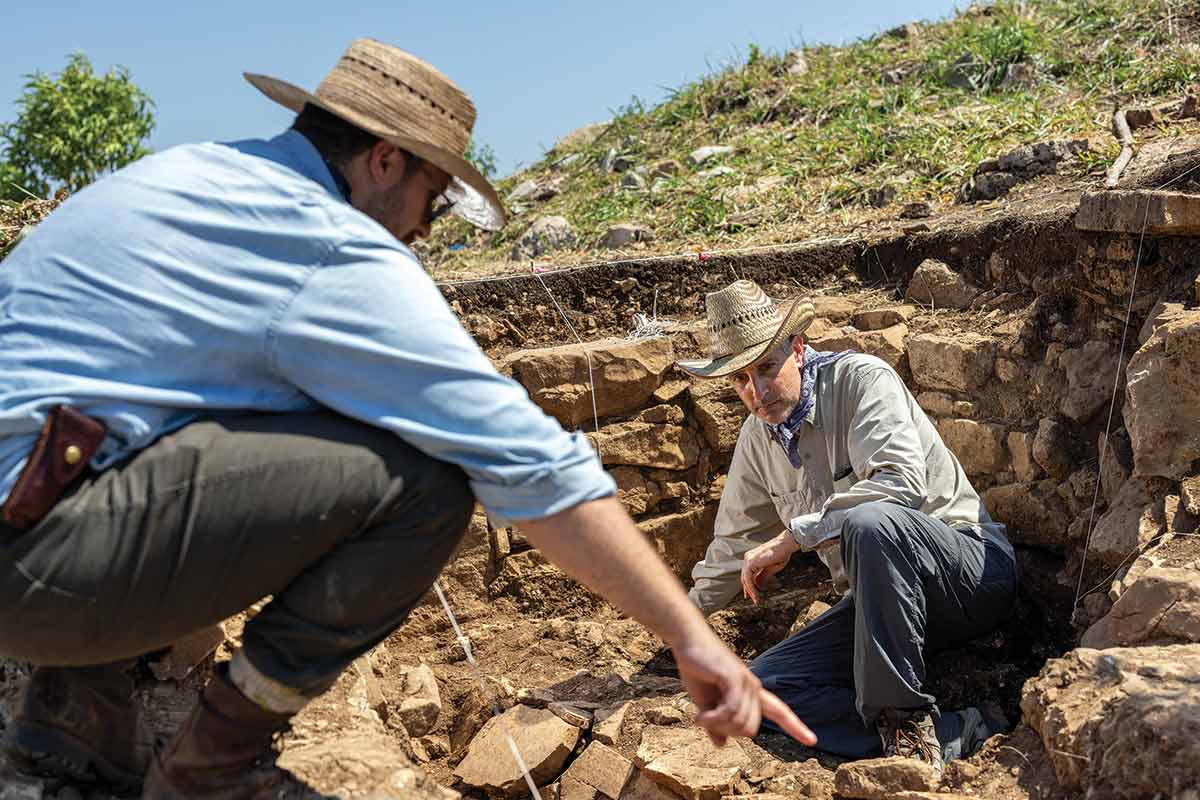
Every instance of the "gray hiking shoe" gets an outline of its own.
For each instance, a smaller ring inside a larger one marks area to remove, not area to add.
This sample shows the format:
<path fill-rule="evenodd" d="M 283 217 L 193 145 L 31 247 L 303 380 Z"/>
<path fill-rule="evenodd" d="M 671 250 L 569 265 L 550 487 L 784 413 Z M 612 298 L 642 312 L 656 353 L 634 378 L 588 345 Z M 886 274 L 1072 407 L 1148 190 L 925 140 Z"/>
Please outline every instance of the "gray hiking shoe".
<path fill-rule="evenodd" d="M 969 707 L 958 712 L 962 719 L 961 750 L 960 758 L 969 758 L 981 749 L 985 741 L 992 736 L 1005 732 L 1008 728 L 1008 723 L 1000 709 L 993 704 L 989 704 L 981 708 Z"/>
<path fill-rule="evenodd" d="M 885 709 L 877 719 L 876 726 L 881 739 L 884 757 L 892 757 L 896 756 L 918 760 L 928 764 L 940 775 L 944 767 L 941 747 L 931 715 L 927 712 L 908 712 L 891 709 Z"/>

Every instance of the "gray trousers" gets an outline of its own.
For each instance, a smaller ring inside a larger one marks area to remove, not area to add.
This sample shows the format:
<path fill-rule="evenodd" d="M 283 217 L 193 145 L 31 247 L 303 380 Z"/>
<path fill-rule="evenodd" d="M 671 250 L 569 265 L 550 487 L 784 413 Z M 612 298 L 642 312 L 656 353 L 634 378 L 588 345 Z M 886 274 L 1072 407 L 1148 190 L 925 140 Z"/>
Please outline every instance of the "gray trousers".
<path fill-rule="evenodd" d="M 427 590 L 457 545 L 472 515 L 474 499 L 462 470 L 428 457 L 389 433 L 327 412 L 230 416 L 200 420 L 164 437 L 125 462 L 80 481 L 32 530 L 0 529 L 0 654 L 42 665 L 73 666 L 111 662 L 159 649 L 184 635 L 233 615 L 269 594 L 274 598 L 247 624 L 243 640 L 245 657 L 264 675 L 311 698 L 326 690 L 349 663 L 395 630 Z"/>
<path fill-rule="evenodd" d="M 1016 568 L 1008 554 L 991 543 L 954 529 L 916 510 L 896 504 L 877 502 L 860 505 L 849 514 L 842 530 L 841 551 L 852 592 L 802 630 L 760 655 L 749 667 L 768 689 L 777 694 L 818 735 L 818 748 L 848 758 L 879 756 L 882 745 L 873 723 L 883 709 L 932 712 L 946 755 L 955 757 L 954 744 L 962 733 L 958 714 L 939 714 L 933 696 L 923 692 L 926 653 L 969 640 L 992 630 L 1011 614 L 1016 596 Z"/>

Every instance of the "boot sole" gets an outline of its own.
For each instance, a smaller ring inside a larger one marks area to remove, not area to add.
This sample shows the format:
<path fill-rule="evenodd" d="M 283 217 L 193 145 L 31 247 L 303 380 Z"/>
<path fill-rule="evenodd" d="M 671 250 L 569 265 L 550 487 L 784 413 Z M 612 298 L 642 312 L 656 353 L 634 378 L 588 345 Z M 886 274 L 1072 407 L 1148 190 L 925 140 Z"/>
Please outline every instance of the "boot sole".
<path fill-rule="evenodd" d="M 144 776 L 131 773 L 114 765 L 81 740 L 62 730 L 25 721 L 17 721 L 11 735 L 5 743 L 5 751 L 22 768 L 40 777 L 61 778 L 84 783 L 103 783 L 117 794 L 125 797 L 141 793 Z"/>

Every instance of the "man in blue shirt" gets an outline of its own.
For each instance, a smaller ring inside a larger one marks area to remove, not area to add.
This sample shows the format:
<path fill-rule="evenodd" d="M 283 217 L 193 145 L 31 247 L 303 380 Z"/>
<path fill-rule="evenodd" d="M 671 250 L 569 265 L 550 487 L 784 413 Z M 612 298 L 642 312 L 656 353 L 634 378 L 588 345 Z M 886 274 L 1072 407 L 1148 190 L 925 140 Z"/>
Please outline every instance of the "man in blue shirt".
<path fill-rule="evenodd" d="M 37 663 L 6 749 L 28 769 L 98 776 L 134 788 L 145 778 L 144 798 L 275 798 L 291 779 L 270 758 L 272 737 L 305 703 L 328 688 L 347 665 L 397 628 L 449 558 L 479 500 L 496 520 L 517 525 L 551 560 L 634 616 L 673 648 L 682 679 L 701 710 L 698 720 L 716 741 L 756 732 L 763 714 L 804 742 L 813 736 L 720 642 L 613 498 L 614 487 L 581 433 L 568 434 L 533 405 L 521 387 L 498 374 L 463 329 L 408 247 L 447 208 L 483 227 L 498 228 L 504 217 L 491 186 L 463 158 L 476 112 L 466 95 L 429 65 L 393 47 L 358 39 L 314 94 L 266 76 L 246 75 L 267 96 L 298 112 L 293 129 L 271 140 L 177 147 L 139 162 L 74 195 L 11 253 L 0 272 L 0 652 Z M 130 699 L 127 661 L 238 611 L 267 594 L 274 598 L 246 627 L 242 648 L 206 687 L 199 706 L 169 746 L 152 753 Z"/>

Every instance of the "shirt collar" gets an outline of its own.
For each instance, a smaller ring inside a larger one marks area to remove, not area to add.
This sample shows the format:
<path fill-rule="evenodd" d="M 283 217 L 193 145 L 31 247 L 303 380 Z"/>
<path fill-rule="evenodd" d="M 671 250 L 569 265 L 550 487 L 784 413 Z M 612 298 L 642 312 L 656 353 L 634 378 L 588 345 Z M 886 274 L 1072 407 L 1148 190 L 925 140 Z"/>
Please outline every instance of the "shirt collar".
<path fill-rule="evenodd" d="M 270 140 L 270 144 L 279 151 L 288 165 L 303 175 L 315 181 L 336 197 L 349 201 L 349 186 L 339 171 L 336 175 L 334 169 L 321 155 L 314 145 L 302 134 L 294 129 L 289 129 Z"/>

